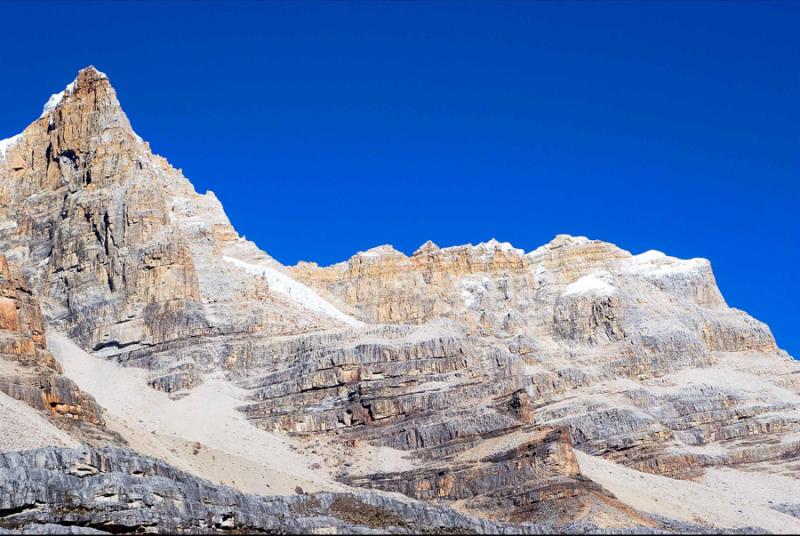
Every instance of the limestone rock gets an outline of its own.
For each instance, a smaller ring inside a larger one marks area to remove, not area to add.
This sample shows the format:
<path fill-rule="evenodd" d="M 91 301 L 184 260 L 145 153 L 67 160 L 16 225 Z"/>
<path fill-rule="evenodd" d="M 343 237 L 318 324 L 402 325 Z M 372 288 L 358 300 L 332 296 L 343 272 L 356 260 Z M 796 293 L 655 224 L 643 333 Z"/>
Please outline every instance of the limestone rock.
<path fill-rule="evenodd" d="M 49 448 L 0 455 L 0 530 L 12 533 L 16 530 L 33 530 L 55 533 L 68 533 L 73 529 L 99 534 L 153 532 L 197 534 L 250 533 L 360 533 L 364 534 L 439 532 L 452 531 L 471 533 L 546 533 L 549 527 L 542 525 L 515 526 L 472 518 L 445 507 L 427 506 L 418 502 L 400 500 L 367 493 L 298 495 L 281 497 L 262 497 L 244 494 L 231 488 L 219 486 L 179 471 L 164 463 L 122 449 L 59 449 Z"/>
<path fill-rule="evenodd" d="M 38 300 L 33 296 L 25 283 L 21 273 L 8 263 L 6 257 L 0 254 L 0 342 L 0 391 L 46 414 L 56 425 L 69 431 L 77 437 L 87 442 L 106 441 L 115 442 L 119 439 L 105 429 L 101 411 L 92 396 L 80 390 L 72 380 L 64 376 L 60 366 L 47 349 L 45 339 L 45 329 Z"/>
<path fill-rule="evenodd" d="M 389 246 L 376 247 L 326 268 L 309 262 L 286 268 L 236 233 L 214 193 L 202 194 L 133 132 L 106 76 L 89 67 L 21 135 L 3 143 L 0 158 L 0 249 L 11 263 L 0 257 L 0 352 L 14 370 L 0 369 L 0 386 L 12 396 L 98 431 L 83 442 L 102 443 L 102 411 L 63 377 L 44 345 L 44 327 L 62 331 L 92 354 L 147 371 L 147 385 L 178 399 L 210 376 L 227 378 L 242 394 L 241 411 L 253 425 L 303 438 L 306 446 L 328 452 L 340 483 L 374 490 L 347 495 L 299 495 L 290 499 L 248 498 L 207 486 L 127 451 L 86 455 L 99 462 L 74 470 L 74 452 L 26 453 L 8 461 L 40 504 L 6 498 L 5 528 L 198 531 L 247 530 L 413 530 L 434 520 L 436 528 L 510 532 L 533 530 L 544 519 L 552 529 L 692 529 L 646 515 L 620 502 L 582 474 L 574 453 L 577 449 L 641 471 L 683 479 L 698 478 L 708 467 L 735 465 L 757 473 L 778 471 L 800 481 L 800 366 L 777 347 L 768 326 L 726 304 L 707 259 L 680 260 L 654 251 L 633 254 L 606 242 L 562 235 L 529 253 L 497 240 L 449 248 L 427 242 L 409 256 Z M 120 491 L 131 482 L 125 464 L 148 466 L 154 471 L 131 497 Z M 387 455 L 373 464 L 347 459 L 357 447 Z M 35 476 L 46 470 L 59 484 L 49 496 Z M 385 491 L 399 492 L 437 506 L 385 498 Z M 482 517 L 470 522 L 446 505 Z M 79 498 L 61 515 L 67 496 Z M 108 484 L 109 496 L 95 492 Z M 169 474 L 177 484 L 157 479 Z"/>

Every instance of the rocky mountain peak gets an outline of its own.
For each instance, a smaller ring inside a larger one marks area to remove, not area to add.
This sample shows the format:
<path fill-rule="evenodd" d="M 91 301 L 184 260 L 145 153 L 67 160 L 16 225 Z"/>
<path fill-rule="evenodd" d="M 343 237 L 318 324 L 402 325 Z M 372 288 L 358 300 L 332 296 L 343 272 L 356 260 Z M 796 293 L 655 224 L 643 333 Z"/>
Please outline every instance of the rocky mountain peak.
<path fill-rule="evenodd" d="M 412 256 L 424 255 L 429 254 L 435 253 L 435 252 L 440 250 L 440 247 L 431 240 L 427 240 L 424 244 L 421 245 L 418 249 L 413 252 Z"/>
<path fill-rule="evenodd" d="M 747 478 L 738 466 L 776 486 L 776 473 L 797 476 L 800 453 L 800 376 L 797 364 L 778 349 L 768 327 L 724 303 L 708 260 L 680 260 L 652 250 L 636 256 L 610 243 L 562 234 L 529 253 L 499 240 L 441 248 L 428 241 L 410 257 L 388 245 L 375 247 L 329 267 L 306 262 L 287 268 L 236 233 L 214 193 L 199 195 L 183 174 L 157 155 L 133 132 L 106 75 L 89 66 L 46 104 L 45 113 L 20 135 L 0 143 L 0 391 L 56 418 L 79 442 L 103 445 L 116 433 L 142 452 L 174 461 L 213 481 L 273 494 L 276 482 L 301 478 L 320 490 L 372 488 L 457 507 L 474 516 L 511 523 L 545 522 L 544 527 L 475 525 L 490 532 L 615 529 L 692 529 L 705 508 L 716 508 L 720 466 L 747 495 Z M 92 474 L 99 491 L 80 509 L 84 525 L 135 533 L 152 513 L 114 498 L 135 485 L 162 486 L 138 475 L 120 475 L 139 454 L 113 451 L 114 467 L 98 460 L 82 470 L 105 468 L 115 474 Z M 16 485 L 0 485 L 0 503 L 15 513 L 0 520 L 0 529 L 24 527 L 28 519 L 59 521 L 71 480 L 58 479 L 63 490 L 53 496 L 38 469 L 46 455 L 0 456 L 0 483 L 7 468 L 29 463 L 31 477 L 14 477 L 38 493 L 20 493 Z M 194 496 L 161 506 L 172 527 L 192 531 L 184 511 L 215 502 Z M 800 529 L 793 504 L 780 511 L 762 503 L 759 525 L 779 516 L 768 528 Z M 696 509 L 653 507 L 676 488 L 684 497 L 707 497 Z M 251 517 L 252 525 L 221 516 L 216 529 L 270 528 L 271 510 Z M 302 452 L 320 453 L 312 466 L 302 454 L 274 432 L 304 436 Z M 686 492 L 683 479 L 701 479 L 707 471 L 711 481 Z M 751 527 L 736 512 L 720 526 Z M 70 470 L 77 451 L 55 464 L 53 471 Z M 52 511 L 12 501 L 35 496 Z M 448 516 L 443 528 L 471 527 Z M 372 509 L 381 495 L 363 492 Z M 313 498 L 314 508 L 338 503 Z M 111 525 L 105 508 L 121 513 Z M 324 519 L 312 528 L 332 532 Z M 212 492 L 221 505 L 235 500 Z M 178 475 L 163 467 L 153 472 Z"/>
<path fill-rule="evenodd" d="M 76 79 L 78 83 L 78 87 L 82 87 L 86 85 L 89 85 L 103 81 L 108 82 L 108 76 L 104 73 L 100 71 L 93 65 L 90 65 L 78 71 Z"/>
<path fill-rule="evenodd" d="M 67 105 L 70 101 L 84 100 L 91 94 L 94 98 L 94 102 L 99 100 L 97 108 L 120 107 L 116 94 L 106 74 L 99 71 L 92 65 L 80 70 L 74 80 L 65 86 L 63 90 L 52 95 L 44 105 L 41 117 L 46 117 Z M 69 112 L 90 111 L 79 107 L 69 108 Z"/>
<path fill-rule="evenodd" d="M 362 252 L 359 252 L 355 257 L 364 258 L 375 258 L 385 256 L 405 256 L 403 253 L 397 250 L 392 246 L 388 244 L 378 246 L 374 247 Z"/>
<path fill-rule="evenodd" d="M 0 162 L 4 162 L 14 171 L 19 171 L 27 167 L 33 167 L 38 164 L 46 165 L 46 162 L 33 162 L 39 157 L 53 157 L 52 144 L 55 143 L 69 154 L 87 148 L 91 141 L 97 141 L 100 134 L 105 132 L 105 137 L 102 141 L 106 143 L 111 139 L 111 133 L 107 131 L 116 127 L 122 130 L 125 137 L 141 142 L 140 138 L 133 132 L 107 76 L 91 65 L 79 71 L 75 79 L 58 92 L 51 95 L 44 105 L 40 116 L 21 133 L 0 142 Z M 36 149 L 50 142 L 50 152 L 46 154 L 36 154 Z M 75 147 L 63 147 L 66 143 Z"/>
<path fill-rule="evenodd" d="M 120 355 L 194 336 L 201 331 L 233 323 L 245 329 L 294 331 L 298 326 L 321 327 L 337 324 L 330 314 L 354 321 L 280 273 L 281 266 L 235 232 L 215 195 L 199 195 L 188 180 L 135 134 L 106 75 L 91 66 L 79 72 L 77 78 L 49 100 L 43 115 L 3 149 L 7 158 L 0 160 L 0 228 L 9 230 L 0 234 L 1 250 L 21 266 L 35 291 L 44 296 L 44 309 L 53 322 L 88 349 L 108 355 Z"/>

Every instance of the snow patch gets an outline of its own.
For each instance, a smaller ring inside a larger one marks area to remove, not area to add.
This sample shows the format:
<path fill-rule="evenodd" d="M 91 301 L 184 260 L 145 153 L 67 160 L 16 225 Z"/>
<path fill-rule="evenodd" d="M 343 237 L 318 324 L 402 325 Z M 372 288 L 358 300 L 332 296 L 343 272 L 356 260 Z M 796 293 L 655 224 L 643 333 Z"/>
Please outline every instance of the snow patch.
<path fill-rule="evenodd" d="M 529 364 L 526 363 L 521 366 L 521 371 L 523 375 L 528 376 L 535 376 L 541 374 L 551 374 L 551 372 L 543 367 Z"/>
<path fill-rule="evenodd" d="M 684 260 L 669 256 L 659 251 L 651 250 L 641 254 L 636 255 L 622 261 L 623 268 L 622 271 L 626 273 L 639 274 L 656 277 L 665 277 L 696 272 L 707 268 L 711 265 L 707 259 L 699 258 Z"/>
<path fill-rule="evenodd" d="M 355 256 L 372 258 L 381 256 L 385 255 L 402 254 L 390 245 L 386 244 L 369 249 L 366 251 L 357 253 Z"/>
<path fill-rule="evenodd" d="M 467 308 L 471 307 L 489 291 L 491 280 L 486 277 L 475 278 L 473 277 L 464 277 L 461 281 L 462 290 L 461 295 Z"/>
<path fill-rule="evenodd" d="M 546 282 L 547 268 L 542 264 L 538 264 L 533 271 L 534 279 L 536 283 L 539 287 L 543 286 Z"/>
<path fill-rule="evenodd" d="M 564 234 L 559 234 L 552 240 L 550 242 L 538 247 L 525 255 L 529 257 L 535 257 L 550 251 L 555 248 L 570 245 L 584 245 L 590 243 L 590 239 L 584 236 L 575 236 Z"/>
<path fill-rule="evenodd" d="M 493 238 L 488 241 L 480 243 L 475 246 L 475 249 L 485 250 L 490 252 L 501 251 L 507 253 L 516 253 L 520 255 L 524 254 L 523 250 L 512 246 L 509 242 L 500 242 L 494 238 Z"/>
<path fill-rule="evenodd" d="M 23 134 L 18 134 L 6 139 L 0 140 L 0 158 L 5 159 L 6 152 L 9 148 L 17 143 L 21 138 Z"/>
<path fill-rule="evenodd" d="M 327 315 L 351 326 L 364 326 L 362 322 L 344 313 L 325 300 L 310 288 L 279 271 L 268 266 L 252 264 L 232 257 L 224 256 L 222 259 L 246 272 L 264 277 L 267 281 L 270 289 L 286 296 L 295 301 L 307 309 Z"/>
<path fill-rule="evenodd" d="M 575 295 L 609 296 L 617 290 L 612 284 L 612 276 L 607 272 L 601 271 L 589 274 L 568 285 L 563 293 L 564 296 Z"/>
<path fill-rule="evenodd" d="M 42 113 L 39 118 L 44 117 L 49 113 L 53 111 L 61 102 L 65 96 L 73 93 L 76 87 L 77 79 L 67 85 L 64 90 L 58 93 L 52 94 L 44 106 Z"/>

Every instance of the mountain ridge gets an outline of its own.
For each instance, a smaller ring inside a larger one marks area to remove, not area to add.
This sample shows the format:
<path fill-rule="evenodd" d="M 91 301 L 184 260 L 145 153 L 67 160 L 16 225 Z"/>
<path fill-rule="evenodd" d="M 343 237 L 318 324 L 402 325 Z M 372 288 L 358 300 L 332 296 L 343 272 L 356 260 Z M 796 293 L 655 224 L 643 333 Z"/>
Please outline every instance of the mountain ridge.
<path fill-rule="evenodd" d="M 370 497 L 403 496 L 520 530 L 672 530 L 749 528 L 770 507 L 782 521 L 755 526 L 775 530 L 800 528 L 790 504 L 779 511 L 748 490 L 744 469 L 770 482 L 798 481 L 800 453 L 800 368 L 776 343 L 767 325 L 726 304 L 707 259 L 677 259 L 652 250 L 636 255 L 604 241 L 561 235 L 528 253 L 498 240 L 440 248 L 428 240 L 409 256 L 383 244 L 326 267 L 306 262 L 286 267 L 237 233 L 214 193 L 199 194 L 188 180 L 134 133 L 107 77 L 90 66 L 45 106 L 45 113 L 0 150 L 0 251 L 20 275 L 6 289 L 0 311 L 41 310 L 36 374 L 3 364 L 19 362 L 19 346 L 1 346 L 0 390 L 58 421 L 58 409 L 77 415 L 72 437 L 90 448 L 132 446 L 139 454 L 111 453 L 113 459 L 151 455 L 216 483 L 243 487 L 258 493 L 290 493 L 292 477 L 315 493 L 369 488 Z M 626 503 L 606 487 L 630 480 L 631 470 L 645 475 L 654 486 L 664 478 L 714 512 L 705 520 L 625 494 Z M 60 368 L 73 371 L 75 388 L 47 391 L 56 404 L 36 406 L 38 387 L 18 390 L 19 377 L 51 378 Z M 712 483 L 723 477 L 746 496 L 742 515 L 714 505 Z M 95 499 L 86 502 L 93 527 L 111 514 Z M 140 505 L 122 507 L 125 528 L 140 527 Z M 0 324 L 2 338 L 20 341 L 18 324 Z M 46 454 L 69 472 L 75 454 Z M 253 519 L 236 512 L 232 526 L 253 529 Z M 385 528 L 402 529 L 398 518 L 381 514 Z M 21 517 L 3 527 L 30 528 L 30 517 Z M 21 464 L 35 468 L 44 455 L 33 453 Z M 43 518 L 52 521 L 63 504 L 52 503 Z M 169 530 L 198 529 L 186 519 Z M 276 456 L 293 460 L 279 468 L 269 459 Z M 224 529 L 218 520 L 203 526 L 211 532 Z"/>

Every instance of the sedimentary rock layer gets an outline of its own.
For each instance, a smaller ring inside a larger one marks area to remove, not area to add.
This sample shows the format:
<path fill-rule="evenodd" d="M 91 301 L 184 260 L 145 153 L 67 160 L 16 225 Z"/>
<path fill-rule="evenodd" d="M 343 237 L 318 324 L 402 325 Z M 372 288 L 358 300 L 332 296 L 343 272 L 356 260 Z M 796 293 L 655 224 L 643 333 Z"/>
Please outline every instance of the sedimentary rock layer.
<path fill-rule="evenodd" d="M 11 263 L 0 262 L 1 390 L 64 422 L 75 422 L 79 440 L 93 444 L 119 441 L 104 434 L 102 409 L 63 375 L 43 342 L 46 326 L 64 333 L 94 356 L 148 371 L 142 389 L 159 389 L 177 401 L 210 380 L 235 387 L 241 411 L 254 426 L 296 437 L 321 460 L 319 470 L 351 487 L 373 490 L 344 499 L 326 495 L 282 500 L 241 498 L 262 517 L 302 503 L 315 521 L 352 500 L 368 503 L 375 517 L 405 522 L 380 525 L 411 531 L 430 518 L 401 515 L 381 493 L 393 492 L 433 504 L 447 528 L 460 528 L 449 506 L 489 520 L 517 523 L 520 531 L 535 521 L 563 531 L 575 526 L 614 529 L 677 527 L 626 505 L 581 472 L 575 449 L 634 470 L 679 479 L 700 479 L 710 467 L 731 467 L 800 480 L 800 366 L 778 347 L 767 326 L 725 303 L 707 259 L 680 260 L 655 251 L 633 254 L 607 242 L 563 235 L 529 253 L 499 241 L 441 248 L 428 241 L 410 256 L 383 245 L 326 268 L 310 262 L 287 268 L 237 234 L 213 193 L 198 194 L 189 182 L 134 133 L 105 74 L 87 67 L 22 134 L 3 143 L 0 155 L 0 249 Z M 92 498 L 81 507 L 81 527 L 224 530 L 213 489 L 199 519 L 174 514 L 172 502 L 142 521 L 136 508 Z M 49 522 L 65 497 L 43 495 L 42 505 L 10 505 L 14 528 Z M 76 455 L 53 451 L 13 458 L 34 476 L 44 463 L 61 472 Z M 103 455 L 109 464 L 145 463 L 127 450 Z M 257 528 L 247 509 L 232 514 L 239 530 Z M 293 525 L 286 519 L 257 526 L 297 531 L 322 524 Z M 348 528 L 371 526 L 346 514 L 329 527 Z M 197 499 L 170 486 L 175 504 Z M 140 490 L 143 497 L 162 484 L 146 478 Z M 118 480 L 101 471 L 94 485 Z M 501 530 L 498 524 L 483 524 L 474 530 Z"/>

